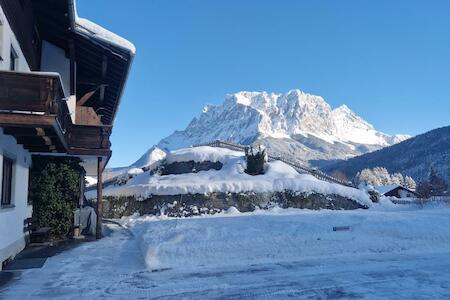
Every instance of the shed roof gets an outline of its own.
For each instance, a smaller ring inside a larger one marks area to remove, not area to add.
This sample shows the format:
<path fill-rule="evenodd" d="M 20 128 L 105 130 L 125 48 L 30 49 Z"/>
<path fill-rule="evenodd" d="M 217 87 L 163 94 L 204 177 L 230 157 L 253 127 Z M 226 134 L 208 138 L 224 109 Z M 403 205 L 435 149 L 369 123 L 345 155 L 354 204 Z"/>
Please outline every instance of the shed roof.
<path fill-rule="evenodd" d="M 409 189 L 403 186 L 399 185 L 383 185 L 381 186 L 375 186 L 374 188 L 380 193 L 384 195 L 388 193 L 397 189 L 401 189 L 405 190 L 414 194 L 416 194 L 416 192 Z"/>

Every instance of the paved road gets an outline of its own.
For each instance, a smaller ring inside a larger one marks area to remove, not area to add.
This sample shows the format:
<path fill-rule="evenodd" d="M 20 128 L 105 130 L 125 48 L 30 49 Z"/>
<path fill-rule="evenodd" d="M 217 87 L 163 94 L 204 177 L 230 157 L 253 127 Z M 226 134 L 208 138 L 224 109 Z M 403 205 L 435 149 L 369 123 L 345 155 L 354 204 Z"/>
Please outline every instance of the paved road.
<path fill-rule="evenodd" d="M 158 270 L 151 273 L 145 269 L 135 238 L 124 229 L 111 225 L 112 233 L 106 238 L 97 242 L 89 243 L 55 257 L 50 258 L 42 269 L 25 271 L 18 278 L 0 292 L 0 299 L 91 299 L 95 298 L 118 299 L 357 299 L 450 299 L 450 253 L 424 254 L 383 254 L 357 255 L 335 258 L 307 259 L 295 262 L 214 269 L 199 269 L 188 272 L 180 272 L 176 270 Z"/>

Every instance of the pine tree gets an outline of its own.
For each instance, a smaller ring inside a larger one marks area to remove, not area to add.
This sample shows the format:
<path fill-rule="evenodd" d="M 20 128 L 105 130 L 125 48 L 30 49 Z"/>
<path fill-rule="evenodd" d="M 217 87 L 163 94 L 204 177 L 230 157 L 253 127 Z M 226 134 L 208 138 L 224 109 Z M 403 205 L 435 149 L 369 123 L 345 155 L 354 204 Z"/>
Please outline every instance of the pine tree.
<path fill-rule="evenodd" d="M 418 183 L 416 191 L 422 198 L 427 199 L 431 197 L 432 196 L 431 191 L 431 187 L 428 181 L 426 180 L 425 180 Z"/>
<path fill-rule="evenodd" d="M 404 186 L 407 188 L 412 190 L 416 190 L 416 186 L 417 187 L 416 183 L 412 177 L 408 176 L 406 176 L 405 179 Z"/>
<path fill-rule="evenodd" d="M 386 168 L 382 167 L 376 167 L 372 169 L 364 169 L 359 172 L 356 176 L 354 181 L 358 185 L 362 183 L 371 185 L 375 186 L 390 185 L 398 185 L 408 187 L 415 190 L 416 185 L 415 181 L 409 176 L 404 177 L 401 173 L 395 173 L 391 175 Z"/>
<path fill-rule="evenodd" d="M 391 184 L 399 185 L 401 186 L 405 186 L 405 180 L 402 174 L 400 173 L 395 173 L 391 175 L 390 185 Z"/>
<path fill-rule="evenodd" d="M 438 196 L 442 195 L 446 193 L 448 189 L 448 186 L 444 179 L 438 175 L 434 168 L 431 168 L 430 174 L 428 182 L 429 182 L 430 190 L 431 195 L 435 195 Z"/>

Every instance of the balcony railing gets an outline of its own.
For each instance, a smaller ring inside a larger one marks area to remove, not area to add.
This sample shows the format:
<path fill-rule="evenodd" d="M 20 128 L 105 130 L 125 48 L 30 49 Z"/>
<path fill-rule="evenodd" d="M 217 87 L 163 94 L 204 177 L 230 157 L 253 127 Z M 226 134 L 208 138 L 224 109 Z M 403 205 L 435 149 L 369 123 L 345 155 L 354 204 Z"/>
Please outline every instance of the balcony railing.
<path fill-rule="evenodd" d="M 61 152 L 76 155 L 110 155 L 110 138 L 112 126 L 96 125 L 83 125 L 73 124 L 64 96 L 61 80 L 57 73 L 18 72 L 0 71 L 0 126 L 7 128 L 8 132 L 23 141 L 24 146 L 32 152 L 42 152 L 42 148 L 52 152 Z M 24 138 L 24 130 L 29 130 Z"/>
<path fill-rule="evenodd" d="M 4 71 L 0 71 L 0 110 L 14 112 L 28 112 L 50 114 L 57 114 L 59 103 L 63 97 L 63 93 L 61 81 L 57 73 L 16 72 Z"/>
<path fill-rule="evenodd" d="M 71 126 L 68 132 L 68 140 L 69 148 L 73 151 L 77 151 L 81 154 L 88 154 L 92 152 L 99 153 L 103 151 L 109 152 L 111 145 L 110 141 L 110 137 L 112 130 L 112 126 L 100 125 L 71 125 Z"/>

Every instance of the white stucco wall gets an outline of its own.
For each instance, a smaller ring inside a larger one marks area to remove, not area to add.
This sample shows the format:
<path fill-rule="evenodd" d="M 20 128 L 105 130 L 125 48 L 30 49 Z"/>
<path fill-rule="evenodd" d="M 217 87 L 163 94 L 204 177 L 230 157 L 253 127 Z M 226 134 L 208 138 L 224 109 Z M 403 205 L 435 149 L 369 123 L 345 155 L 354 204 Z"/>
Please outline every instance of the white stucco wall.
<path fill-rule="evenodd" d="M 41 71 L 56 72 L 60 74 L 61 79 L 65 96 L 69 99 L 66 101 L 73 124 L 76 120 L 76 96 L 70 96 L 70 61 L 65 55 L 65 51 L 62 49 L 44 40 L 42 44 Z"/>
<path fill-rule="evenodd" d="M 15 160 L 13 171 L 12 203 L 14 207 L 4 208 L 0 208 L 0 268 L 3 261 L 15 255 L 23 249 L 25 245 L 24 232 L 24 219 L 31 217 L 32 207 L 27 205 L 28 193 L 28 180 L 31 157 L 28 151 L 24 150 L 22 146 L 17 144 L 15 139 L 11 136 L 3 134 L 3 130 L 0 126 L 0 192 L 1 190 L 3 160 L 3 156 L 6 155 Z M 30 69 L 17 40 L 9 25 L 2 8 L 0 6 L 0 56 L 3 58 L 0 61 L 0 70 L 9 70 L 10 62 L 10 50 L 12 45 L 18 56 L 18 71 L 28 72 Z"/>
<path fill-rule="evenodd" d="M 411 198 L 415 196 L 415 195 L 405 190 L 400 190 L 399 193 L 400 197 L 403 198 Z"/>
<path fill-rule="evenodd" d="M 64 49 L 62 49 L 44 40 L 42 44 L 41 71 L 48 72 L 56 72 L 60 74 L 61 79 L 65 96 L 70 96 L 70 59 L 66 58 Z"/>
<path fill-rule="evenodd" d="M 0 23 L 3 25 L 0 25 L 0 55 L 3 60 L 0 60 L 0 70 L 9 70 L 10 62 L 10 57 L 11 45 L 16 52 L 18 56 L 18 71 L 30 71 L 30 69 L 25 58 L 17 40 L 9 25 L 6 17 L 3 10 L 0 5 Z"/>
<path fill-rule="evenodd" d="M 31 156 L 29 152 L 22 147 L 22 145 L 18 145 L 13 137 L 3 133 L 3 130 L 0 126 L 0 184 L 2 180 L 3 157 L 6 156 L 14 160 L 12 186 L 12 207 L 4 208 L 0 207 L 0 263 L 12 256 L 14 256 L 24 248 L 25 244 L 25 235 L 23 231 L 25 218 L 31 217 L 32 207 L 27 204 L 28 194 L 28 187 L 29 169 L 31 162 Z M 0 188 L 1 191 L 1 183 Z"/>

